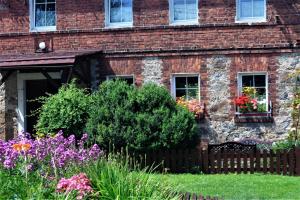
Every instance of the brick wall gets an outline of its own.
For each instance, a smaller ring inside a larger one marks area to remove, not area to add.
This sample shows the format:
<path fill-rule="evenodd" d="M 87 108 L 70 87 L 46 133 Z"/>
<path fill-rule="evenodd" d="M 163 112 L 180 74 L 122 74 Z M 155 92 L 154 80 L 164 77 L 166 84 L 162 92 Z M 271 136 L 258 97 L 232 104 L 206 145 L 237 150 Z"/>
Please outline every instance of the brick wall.
<path fill-rule="evenodd" d="M 104 0 L 92 0 L 88 1 L 84 0 L 57 0 L 57 26 L 58 30 L 104 28 Z M 150 26 L 169 25 L 169 5 L 168 0 L 133 0 L 134 20 L 134 26 Z M 235 19 L 236 0 L 216 0 L 212 1 L 208 0 L 199 0 L 198 6 L 199 10 L 199 24 L 233 24 Z M 29 28 L 29 6 L 28 1 L 12 0 L 1 2 L 6 2 L 8 9 L 4 10 L 0 10 L 0 32 L 28 32 Z M 269 23 L 275 23 L 276 16 L 279 15 L 283 23 L 298 23 L 300 4 L 299 0 L 267 0 L 267 16 Z"/>
<path fill-rule="evenodd" d="M 267 23 L 262 23 L 250 26 L 246 24 L 235 24 L 235 0 L 219 0 L 213 1 L 203 0 L 199 1 L 199 25 L 183 27 L 179 26 L 173 27 L 169 25 L 169 6 L 167 0 L 134 0 L 134 28 L 112 29 L 104 28 L 105 23 L 104 4 L 103 0 L 95 0 L 87 1 L 79 0 L 73 1 L 69 0 L 57 1 L 57 31 L 48 35 L 53 38 L 54 46 L 55 51 L 65 50 L 90 49 L 96 49 L 113 51 L 124 50 L 180 49 L 187 48 L 195 49 L 199 48 L 204 49 L 242 48 L 289 47 L 297 43 L 300 38 L 300 25 L 291 25 L 295 23 L 299 24 L 300 0 L 268 0 Z M 34 53 L 33 45 L 34 39 L 41 34 L 29 33 L 29 7 L 27 1 L 9 0 L 9 9 L 5 11 L 0 11 L 0 54 Z M 280 21 L 275 19 L 278 14 Z"/>

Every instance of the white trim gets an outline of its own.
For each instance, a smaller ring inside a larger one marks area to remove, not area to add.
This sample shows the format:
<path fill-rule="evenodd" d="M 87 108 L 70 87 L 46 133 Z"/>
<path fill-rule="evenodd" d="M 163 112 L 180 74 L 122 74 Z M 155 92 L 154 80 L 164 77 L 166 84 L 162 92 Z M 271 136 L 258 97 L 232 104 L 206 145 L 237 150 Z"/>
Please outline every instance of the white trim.
<path fill-rule="evenodd" d="M 255 23 L 260 23 L 267 22 L 267 0 L 264 0 L 264 16 L 262 17 L 253 17 L 245 18 L 241 18 L 240 9 L 240 0 L 236 0 L 236 12 L 235 23 L 250 23 L 248 24 Z"/>
<path fill-rule="evenodd" d="M 132 11 L 131 22 L 125 22 L 111 23 L 110 20 L 110 0 L 104 0 L 105 12 L 105 27 L 108 28 L 120 28 L 129 27 L 133 27 L 133 1 L 135 0 L 131 0 L 132 2 L 132 8 L 131 6 Z"/>
<path fill-rule="evenodd" d="M 21 132 L 26 130 L 26 126 L 25 128 L 26 122 L 26 117 L 25 119 L 26 113 L 26 86 L 25 81 L 28 80 L 45 80 L 46 78 L 45 76 L 40 73 L 22 73 L 18 72 L 17 75 L 17 81 L 18 101 L 18 106 L 16 110 L 17 112 L 17 117 L 18 131 Z M 51 72 L 53 73 L 48 73 L 51 78 L 56 79 L 60 79 L 61 77 L 61 73 L 59 72 Z"/>
<path fill-rule="evenodd" d="M 268 76 L 268 72 L 239 72 L 237 73 L 238 83 L 238 96 L 242 95 L 241 94 L 242 84 L 242 77 L 248 75 L 265 75 L 265 81 L 266 87 L 265 85 L 266 91 L 266 107 L 267 111 L 265 112 L 268 112 L 269 108 L 269 88 L 268 79 L 269 81 Z"/>
<path fill-rule="evenodd" d="M 199 103 L 201 100 L 201 95 L 200 88 L 201 90 L 200 82 L 201 84 L 200 74 L 194 73 L 173 73 L 175 74 L 171 74 L 170 80 L 171 84 L 171 94 L 174 99 L 176 99 L 176 85 L 175 78 L 178 77 L 196 77 L 197 75 L 198 79 L 198 93 Z"/>
<path fill-rule="evenodd" d="M 199 2 L 200 1 L 196 0 L 196 7 L 197 17 L 196 19 L 186 20 L 176 20 L 175 22 L 174 17 L 174 0 L 169 0 L 169 24 L 172 25 L 176 26 L 177 25 L 195 25 L 199 24 Z"/>
<path fill-rule="evenodd" d="M 30 0 L 29 3 L 29 12 L 30 28 L 30 32 L 41 32 L 56 31 L 56 26 L 44 26 L 36 27 L 35 24 L 35 10 L 36 0 Z M 57 24 L 57 9 L 56 0 L 55 1 L 55 20 Z"/>

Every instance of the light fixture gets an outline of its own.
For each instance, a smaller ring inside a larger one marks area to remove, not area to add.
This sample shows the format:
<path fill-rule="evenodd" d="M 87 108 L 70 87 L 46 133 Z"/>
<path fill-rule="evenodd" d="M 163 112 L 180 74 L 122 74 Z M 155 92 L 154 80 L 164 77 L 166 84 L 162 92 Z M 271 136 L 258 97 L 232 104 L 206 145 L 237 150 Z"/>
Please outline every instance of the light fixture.
<path fill-rule="evenodd" d="M 41 42 L 39 43 L 39 47 L 41 50 L 45 50 L 46 49 L 46 45 L 45 42 Z"/>

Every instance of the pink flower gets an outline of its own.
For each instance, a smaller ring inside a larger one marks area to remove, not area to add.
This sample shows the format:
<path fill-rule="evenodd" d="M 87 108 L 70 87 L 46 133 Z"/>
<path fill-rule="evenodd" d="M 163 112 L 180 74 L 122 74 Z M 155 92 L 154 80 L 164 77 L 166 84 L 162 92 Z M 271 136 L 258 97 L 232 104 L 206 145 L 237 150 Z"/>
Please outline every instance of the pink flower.
<path fill-rule="evenodd" d="M 86 175 L 87 174 L 81 173 L 80 174 L 72 176 L 72 177 L 68 179 L 62 178 L 59 182 L 57 186 L 57 192 L 64 193 L 62 192 L 68 193 L 74 191 L 76 191 L 78 195 L 77 194 L 77 199 L 82 199 L 89 193 L 93 192 L 93 190 L 91 186 L 91 182 Z"/>

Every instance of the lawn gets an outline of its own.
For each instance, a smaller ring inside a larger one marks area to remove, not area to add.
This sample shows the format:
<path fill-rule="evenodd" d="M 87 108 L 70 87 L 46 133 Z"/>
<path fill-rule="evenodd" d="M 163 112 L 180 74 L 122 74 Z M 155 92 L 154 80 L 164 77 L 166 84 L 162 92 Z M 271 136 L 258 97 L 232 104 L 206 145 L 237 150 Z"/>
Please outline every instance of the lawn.
<path fill-rule="evenodd" d="M 190 174 L 172 175 L 162 175 L 156 174 L 152 176 L 161 182 L 161 181 L 165 181 L 169 183 L 175 187 L 178 191 L 188 192 L 206 195 L 223 197 L 225 200 L 228 199 L 284 199 L 284 200 L 291 199 L 300 199 L 300 177 L 293 177 L 273 175 L 263 175 L 259 174 L 249 175 L 245 174 L 239 175 L 232 174 L 226 175 L 194 175 Z"/>

